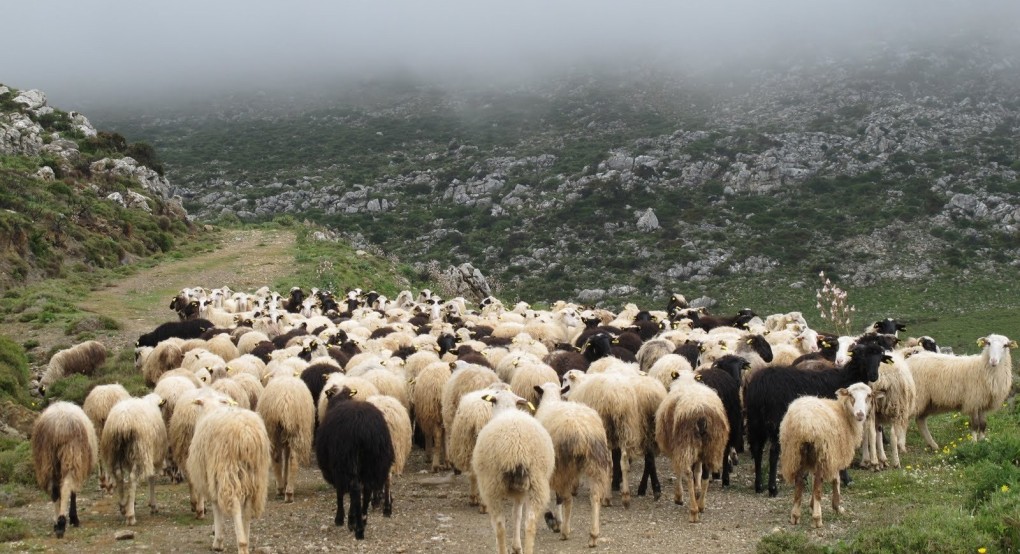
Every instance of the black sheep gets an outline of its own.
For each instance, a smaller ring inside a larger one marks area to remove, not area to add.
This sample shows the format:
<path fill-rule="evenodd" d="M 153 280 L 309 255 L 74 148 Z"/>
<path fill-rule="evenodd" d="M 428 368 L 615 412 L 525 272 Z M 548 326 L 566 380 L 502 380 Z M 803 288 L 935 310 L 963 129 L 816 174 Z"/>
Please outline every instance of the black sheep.
<path fill-rule="evenodd" d="M 877 380 L 880 363 L 889 359 L 880 345 L 870 343 L 853 345 L 850 361 L 843 367 L 828 371 L 820 371 L 789 366 L 770 366 L 754 372 L 748 380 L 744 393 L 744 411 L 746 416 L 748 440 L 755 466 L 755 491 L 760 493 L 763 489 L 761 474 L 762 457 L 766 441 L 770 442 L 768 490 L 771 497 L 778 495 L 777 478 L 777 469 L 779 453 L 779 427 L 789 405 L 796 398 L 806 395 L 834 398 L 837 390 L 858 382 L 870 383 Z"/>
<path fill-rule="evenodd" d="M 587 371 L 590 363 L 581 353 L 573 349 L 568 350 L 564 349 L 558 349 L 552 351 L 543 358 L 543 362 L 553 368 L 561 379 L 566 372 L 573 369 L 577 369 L 583 371 Z"/>
<path fill-rule="evenodd" d="M 689 340 L 682 344 L 677 346 L 673 353 L 683 356 L 691 365 L 692 369 L 693 368 L 698 366 L 698 360 L 701 350 L 701 345 L 698 341 Z"/>
<path fill-rule="evenodd" d="M 590 336 L 582 348 L 582 354 L 590 363 L 608 356 L 612 356 L 620 359 L 626 362 L 636 362 L 636 356 L 631 350 L 614 345 L 614 339 L 607 333 L 601 332 Z"/>
<path fill-rule="evenodd" d="M 725 327 L 746 328 L 748 322 L 757 315 L 751 310 L 746 308 L 738 311 L 736 315 L 731 317 L 710 315 L 696 310 L 688 310 L 688 317 L 692 319 L 693 323 L 693 328 L 700 328 L 708 331 L 717 327 Z"/>
<path fill-rule="evenodd" d="M 386 487 L 387 478 L 394 460 L 394 453 L 389 430 L 381 411 L 370 403 L 351 399 L 357 392 L 345 387 L 329 397 L 326 414 L 320 423 L 315 436 L 315 447 L 317 462 L 325 480 L 337 490 L 337 507 L 334 523 L 338 526 L 344 522 L 343 496 L 350 492 L 350 504 L 347 528 L 354 531 L 356 540 L 364 539 L 369 504 L 374 493 L 384 491 L 384 516 L 392 514 L 392 499 Z"/>
<path fill-rule="evenodd" d="M 872 329 L 875 333 L 896 335 L 900 331 L 906 331 L 906 326 L 894 319 L 888 317 L 882 320 L 877 321 L 872 325 Z"/>
<path fill-rule="evenodd" d="M 268 364 L 271 360 L 271 354 L 278 348 L 270 341 L 261 341 L 253 347 L 249 353 L 263 361 L 263 362 Z"/>
<path fill-rule="evenodd" d="M 290 290 L 289 297 L 284 306 L 285 310 L 291 313 L 299 313 L 301 310 L 303 301 L 305 297 L 303 291 L 299 287 L 295 287 Z"/>
<path fill-rule="evenodd" d="M 456 345 L 458 341 L 456 336 L 448 333 L 444 333 L 437 338 L 437 343 L 440 349 L 438 353 L 440 357 L 444 356 L 448 352 L 456 348 Z"/>
<path fill-rule="evenodd" d="M 207 331 L 216 327 L 213 323 L 205 319 L 191 319 L 193 320 L 167 322 L 160 325 L 151 332 L 141 335 L 136 342 L 135 347 L 145 346 L 154 347 L 160 342 L 172 337 L 187 339 L 199 338 Z"/>
<path fill-rule="evenodd" d="M 715 361 L 711 368 L 702 370 L 697 373 L 697 379 L 716 391 L 723 403 L 730 426 L 730 435 L 728 446 L 738 453 L 744 452 L 744 429 L 743 414 L 740 399 L 740 388 L 742 381 L 742 372 L 750 366 L 749 361 L 738 355 L 726 355 Z M 727 455 L 724 464 L 722 481 L 724 486 L 729 486 L 729 456 Z"/>
<path fill-rule="evenodd" d="M 313 399 L 317 404 L 323 388 L 330 375 L 339 371 L 336 367 L 330 364 L 322 363 L 317 363 L 311 365 L 304 369 L 300 375 L 301 380 L 303 381 L 311 393 Z"/>

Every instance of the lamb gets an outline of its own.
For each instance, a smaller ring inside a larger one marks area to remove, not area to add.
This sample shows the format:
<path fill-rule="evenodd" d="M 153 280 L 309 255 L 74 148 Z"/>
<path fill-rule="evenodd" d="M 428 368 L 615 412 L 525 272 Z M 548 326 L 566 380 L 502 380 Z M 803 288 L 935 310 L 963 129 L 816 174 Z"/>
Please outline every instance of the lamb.
<path fill-rule="evenodd" d="M 103 462 L 116 480 L 120 510 L 127 525 L 134 525 L 137 521 L 135 515 L 135 493 L 138 480 L 147 478 L 149 485 L 149 505 L 152 515 L 158 511 L 155 495 L 155 476 L 161 469 L 168 450 L 166 427 L 160 409 L 164 400 L 154 393 L 142 398 L 131 398 L 120 401 L 111 409 L 101 436 L 99 446 Z"/>
<path fill-rule="evenodd" d="M 681 484 L 686 481 L 690 490 L 689 507 L 689 522 L 694 523 L 700 522 L 700 514 L 705 510 L 708 481 L 702 479 L 702 471 L 718 472 L 722 465 L 730 430 L 723 404 L 718 395 L 709 387 L 696 381 L 693 373 L 684 372 L 677 377 L 656 413 L 655 419 L 656 441 L 661 451 L 669 455 L 677 480 L 677 494 L 674 501 L 681 504 Z"/>
<path fill-rule="evenodd" d="M 600 513 L 602 498 L 607 495 L 612 463 L 608 442 L 600 416 L 590 407 L 578 403 L 562 401 L 559 383 L 552 382 L 535 387 L 541 399 L 535 417 L 549 433 L 555 452 L 555 466 L 549 486 L 556 495 L 557 515 L 546 512 L 546 523 L 552 523 L 553 531 L 559 531 L 563 540 L 569 539 L 573 493 L 577 488 L 581 474 L 585 475 L 588 479 L 591 509 L 591 523 L 588 546 L 595 547 L 600 531 Z"/>
<path fill-rule="evenodd" d="M 196 425 L 189 451 L 186 469 L 190 480 L 201 497 L 210 499 L 213 508 L 214 528 L 213 550 L 223 550 L 223 517 L 232 516 L 239 554 L 249 554 L 250 520 L 260 516 L 266 505 L 271 448 L 267 432 L 262 420 L 256 413 L 233 406 L 222 407 L 218 402 L 208 402 L 198 399 L 203 408 Z"/>
<path fill-rule="evenodd" d="M 747 426 L 748 441 L 755 464 L 755 492 L 762 492 L 761 461 L 766 441 L 770 443 L 768 488 L 771 497 L 779 495 L 776 479 L 780 447 L 779 442 L 779 426 L 789 404 L 798 397 L 804 395 L 831 397 L 837 390 L 858 382 L 871 383 L 878 379 L 879 364 L 890 359 L 878 344 L 869 343 L 854 345 L 851 359 L 844 367 L 829 371 L 822 371 L 784 366 L 770 366 L 750 374 L 744 390 L 744 409 Z"/>
<path fill-rule="evenodd" d="M 646 423 L 638 403 L 637 394 L 628 376 L 620 373 L 584 374 L 576 370 L 570 370 L 564 377 L 563 384 L 570 387 L 569 400 L 586 404 L 598 412 L 603 422 L 610 448 L 620 450 L 621 498 L 624 508 L 629 508 L 630 502 L 629 468 L 631 454 L 640 450 Z M 608 505 L 609 496 L 602 502 Z"/>
<path fill-rule="evenodd" d="M 88 376 L 92 376 L 97 368 L 105 364 L 107 353 L 106 347 L 98 341 L 90 340 L 60 351 L 52 356 L 46 370 L 40 379 L 40 392 L 44 393 L 46 389 L 55 382 L 71 374 L 82 374 Z"/>
<path fill-rule="evenodd" d="M 998 409 L 1010 392 L 1012 385 L 1012 363 L 1010 349 L 1017 348 L 1017 343 L 1002 335 L 991 334 L 976 341 L 983 350 L 978 355 L 960 356 L 923 352 L 909 357 L 906 361 L 913 375 L 917 391 L 915 410 L 917 426 L 929 447 L 938 451 L 938 445 L 931 436 L 926 420 L 929 415 L 955 410 L 968 414 L 973 440 L 984 439 L 987 428 L 987 414 Z"/>
<path fill-rule="evenodd" d="M 821 512 L 822 489 L 825 482 L 832 482 L 832 507 L 838 514 L 845 511 L 840 505 L 840 488 L 839 471 L 849 466 L 853 459 L 856 445 L 861 441 L 862 426 L 870 409 L 873 397 L 871 388 L 863 383 L 855 383 L 846 388 L 836 390 L 836 399 L 803 396 L 792 402 L 782 420 L 779 433 L 782 455 L 781 464 L 784 480 L 795 485 L 793 504 L 789 522 L 795 525 L 799 522 L 804 484 L 809 473 L 814 477 L 811 502 L 813 527 L 820 528 L 822 523 Z"/>
<path fill-rule="evenodd" d="M 102 430 L 111 409 L 118 401 L 130 398 L 128 391 L 121 384 L 109 384 L 107 385 L 98 385 L 91 390 L 85 399 L 82 408 L 94 426 L 96 438 L 102 436 Z M 99 480 L 100 488 L 107 492 L 112 492 L 114 484 L 112 478 L 99 460 Z"/>
<path fill-rule="evenodd" d="M 471 470 L 471 461 L 478 434 L 492 416 L 492 404 L 484 399 L 498 391 L 510 390 L 509 385 L 497 380 L 485 388 L 465 393 L 461 396 L 448 432 L 449 437 L 447 453 L 449 461 L 457 469 L 468 473 L 470 486 L 469 495 L 469 505 L 480 507 L 480 513 L 485 513 L 486 509 L 480 502 L 476 475 Z"/>
<path fill-rule="evenodd" d="M 494 404 L 492 419 L 480 431 L 472 456 L 472 470 L 478 478 L 481 499 L 488 508 L 492 525 L 496 536 L 498 553 L 506 553 L 506 532 L 503 511 L 503 499 L 509 499 L 513 501 L 514 526 L 513 551 L 533 554 L 537 513 L 548 503 L 550 494 L 550 481 L 555 468 L 555 450 L 549 433 L 536 419 L 518 410 L 517 406 L 525 403 L 524 399 L 508 391 L 501 391 L 487 398 Z M 520 523 L 523 515 L 525 529 L 522 549 Z"/>
<path fill-rule="evenodd" d="M 278 496 L 283 496 L 285 504 L 293 502 L 294 482 L 297 471 L 297 464 L 305 464 L 309 459 L 316 415 L 314 401 L 308 388 L 300 378 L 289 376 L 278 376 L 268 381 L 256 410 L 263 420 L 271 443 L 272 461 L 276 482 Z"/>
<path fill-rule="evenodd" d="M 364 539 L 368 505 L 373 493 L 384 489 L 395 457 L 391 437 L 383 414 L 374 404 L 351 399 L 358 391 L 343 386 L 340 390 L 326 389 L 323 393 L 329 395 L 326 415 L 321 421 L 315 437 L 316 458 L 325 480 L 337 490 L 337 508 L 334 523 L 338 526 L 344 523 L 343 495 L 349 492 L 351 497 L 348 518 L 348 529 L 353 530 L 358 541 Z"/>
<path fill-rule="evenodd" d="M 49 492 L 54 505 L 54 533 L 57 538 L 63 538 L 68 522 L 77 527 L 80 523 L 77 512 L 77 494 L 85 483 L 98 458 L 97 439 L 93 425 L 82 409 L 69 402 L 59 401 L 48 406 L 33 423 L 31 438 L 32 457 L 37 483 L 43 490 Z"/>

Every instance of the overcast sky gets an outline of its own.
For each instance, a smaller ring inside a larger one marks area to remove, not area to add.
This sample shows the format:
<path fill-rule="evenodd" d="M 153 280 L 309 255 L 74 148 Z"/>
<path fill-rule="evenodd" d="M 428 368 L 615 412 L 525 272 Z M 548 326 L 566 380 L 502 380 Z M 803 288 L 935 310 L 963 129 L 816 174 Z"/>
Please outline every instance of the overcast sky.
<path fill-rule="evenodd" d="M 68 108 L 102 94 L 134 98 L 155 92 L 193 92 L 212 88 L 241 89 L 263 85 L 299 87 L 309 76 L 329 76 L 396 67 L 425 74 L 454 71 L 490 75 L 527 73 L 564 64 L 656 61 L 709 66 L 742 56 L 784 56 L 796 51 L 850 51 L 877 40 L 938 39 L 965 29 L 980 28 L 991 34 L 1020 33 L 1020 0 L 524 0 L 284 0 L 273 2 L 262 0 L 38 0 L 3 3 L 3 54 L 0 58 L 0 82 L 19 88 L 42 88 L 54 104 Z"/>

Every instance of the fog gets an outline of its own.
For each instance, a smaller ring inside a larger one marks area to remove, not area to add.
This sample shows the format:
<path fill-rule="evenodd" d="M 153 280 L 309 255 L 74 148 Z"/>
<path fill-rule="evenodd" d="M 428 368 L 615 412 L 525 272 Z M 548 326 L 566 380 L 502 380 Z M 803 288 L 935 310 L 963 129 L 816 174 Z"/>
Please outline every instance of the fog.
<path fill-rule="evenodd" d="M 296 90 L 319 83 L 399 69 L 426 78 L 528 79 L 564 68 L 635 65 L 682 69 L 718 68 L 737 61 L 760 63 L 808 54 L 849 55 L 886 44 L 939 44 L 962 34 L 986 36 L 994 41 L 1016 36 L 1020 22 L 1020 3 L 1015 0 L 717 0 L 692 1 L 644 0 L 443 0 L 431 2 L 411 0 L 326 1 L 174 0 L 166 3 L 131 0 L 41 0 L 5 4 L 0 83 L 24 89 L 37 87 L 48 93 L 51 104 L 69 109 L 90 104 L 251 89 Z"/>

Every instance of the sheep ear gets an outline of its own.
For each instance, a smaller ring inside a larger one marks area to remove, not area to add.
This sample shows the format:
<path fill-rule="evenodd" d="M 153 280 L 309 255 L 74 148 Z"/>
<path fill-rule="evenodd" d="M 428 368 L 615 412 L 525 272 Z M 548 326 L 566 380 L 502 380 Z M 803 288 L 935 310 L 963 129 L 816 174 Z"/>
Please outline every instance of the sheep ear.
<path fill-rule="evenodd" d="M 891 356 L 887 355 L 883 355 L 882 358 L 882 363 L 887 364 L 892 364 L 893 360 Z"/>
<path fill-rule="evenodd" d="M 878 400 L 882 399 L 886 397 L 886 395 L 885 391 L 875 391 L 872 396 L 873 400 Z"/>
<path fill-rule="evenodd" d="M 1019 346 L 1018 345 L 1017 341 L 1013 340 L 1008 343 L 1007 347 L 1011 349 L 1015 349 Z"/>
<path fill-rule="evenodd" d="M 849 396 L 849 390 L 845 388 L 841 388 L 836 391 L 838 397 L 844 397 Z"/>
<path fill-rule="evenodd" d="M 536 384 L 533 388 L 539 396 L 540 397 L 543 395 L 544 391 L 542 387 L 537 385 Z"/>
<path fill-rule="evenodd" d="M 570 388 L 570 386 L 568 385 L 566 385 L 562 387 L 560 391 L 561 395 L 564 395 L 569 392 Z"/>
<path fill-rule="evenodd" d="M 496 404 L 496 399 L 493 395 L 489 394 L 484 395 L 481 399 L 492 404 Z"/>
<path fill-rule="evenodd" d="M 159 403 L 158 404 L 159 407 L 162 407 L 166 405 L 167 401 L 165 398 L 161 398 Z"/>
<path fill-rule="evenodd" d="M 977 340 L 977 344 L 978 346 L 984 348 L 982 347 L 986 346 L 987 342 L 986 338 L 982 337 Z"/>
<path fill-rule="evenodd" d="M 357 389 L 349 389 L 350 398 L 351 397 L 353 397 L 357 395 L 358 391 Z"/>
<path fill-rule="evenodd" d="M 676 379 L 680 376 L 679 372 L 674 370 L 675 371 L 672 371 L 670 375 L 672 379 Z"/>

